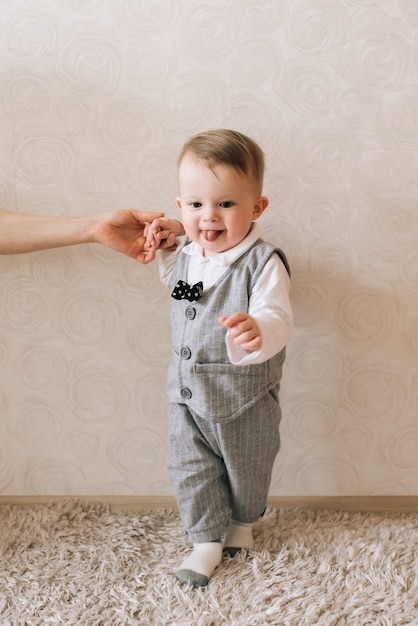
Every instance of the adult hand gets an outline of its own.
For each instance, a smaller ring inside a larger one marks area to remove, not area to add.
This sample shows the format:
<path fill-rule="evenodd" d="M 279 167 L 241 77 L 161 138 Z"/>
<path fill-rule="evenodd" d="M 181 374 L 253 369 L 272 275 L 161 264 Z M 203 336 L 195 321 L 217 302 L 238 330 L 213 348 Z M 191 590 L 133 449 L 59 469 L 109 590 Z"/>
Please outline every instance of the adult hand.
<path fill-rule="evenodd" d="M 150 212 L 131 209 L 117 210 L 100 214 L 96 216 L 96 223 L 94 231 L 94 241 L 102 244 L 116 251 L 121 252 L 130 257 L 144 264 L 151 262 L 155 256 L 154 254 L 149 254 L 145 244 L 146 240 L 144 230 L 147 224 L 158 218 L 163 217 L 163 213 Z M 163 242 L 163 247 L 167 245 L 167 242 Z"/>

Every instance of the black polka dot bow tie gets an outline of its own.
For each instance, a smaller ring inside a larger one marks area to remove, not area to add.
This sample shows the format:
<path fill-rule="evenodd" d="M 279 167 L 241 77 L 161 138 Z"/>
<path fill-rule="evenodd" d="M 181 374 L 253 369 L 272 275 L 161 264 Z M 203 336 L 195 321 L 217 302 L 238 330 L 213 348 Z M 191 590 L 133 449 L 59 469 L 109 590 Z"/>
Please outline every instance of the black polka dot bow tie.
<path fill-rule="evenodd" d="M 193 285 L 189 285 L 186 281 L 179 280 L 175 286 L 173 291 L 171 295 L 173 299 L 180 300 L 186 300 L 190 302 L 197 301 L 201 297 L 203 290 L 203 282 L 199 282 Z"/>

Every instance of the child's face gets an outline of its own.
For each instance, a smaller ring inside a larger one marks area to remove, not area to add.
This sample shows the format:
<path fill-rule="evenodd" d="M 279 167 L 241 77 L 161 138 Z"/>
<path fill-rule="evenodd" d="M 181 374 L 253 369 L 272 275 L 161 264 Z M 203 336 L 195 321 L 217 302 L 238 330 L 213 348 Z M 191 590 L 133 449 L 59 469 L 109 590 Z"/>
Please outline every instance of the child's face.
<path fill-rule="evenodd" d="M 258 191 L 252 177 L 246 175 L 227 165 L 220 164 L 210 168 L 202 161 L 198 159 L 192 154 L 186 154 L 179 165 L 179 183 L 180 195 L 176 201 L 182 212 L 182 222 L 187 235 L 194 241 L 202 246 L 205 256 L 208 256 L 225 251 L 239 244 L 246 236 L 250 230 L 252 221 L 256 219 L 261 215 L 268 204 L 268 198 L 258 195 Z"/>

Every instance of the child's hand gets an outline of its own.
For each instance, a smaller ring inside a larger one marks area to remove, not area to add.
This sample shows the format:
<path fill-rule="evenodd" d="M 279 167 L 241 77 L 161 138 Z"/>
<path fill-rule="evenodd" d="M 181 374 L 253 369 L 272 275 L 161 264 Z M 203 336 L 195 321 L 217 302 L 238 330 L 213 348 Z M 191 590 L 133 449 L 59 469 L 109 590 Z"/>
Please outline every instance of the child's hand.
<path fill-rule="evenodd" d="M 224 316 L 219 318 L 219 321 L 228 331 L 235 344 L 241 347 L 248 352 L 253 352 L 260 349 L 262 344 L 262 339 L 259 327 L 255 319 L 246 313 L 237 312 L 228 317 Z"/>
<path fill-rule="evenodd" d="M 146 238 L 144 247 L 149 250 L 151 254 L 155 255 L 155 250 L 160 246 L 165 249 L 175 249 L 175 240 L 177 236 L 184 235 L 184 230 L 182 224 L 176 220 L 174 220 L 167 218 L 158 218 L 146 226 L 145 233 Z"/>

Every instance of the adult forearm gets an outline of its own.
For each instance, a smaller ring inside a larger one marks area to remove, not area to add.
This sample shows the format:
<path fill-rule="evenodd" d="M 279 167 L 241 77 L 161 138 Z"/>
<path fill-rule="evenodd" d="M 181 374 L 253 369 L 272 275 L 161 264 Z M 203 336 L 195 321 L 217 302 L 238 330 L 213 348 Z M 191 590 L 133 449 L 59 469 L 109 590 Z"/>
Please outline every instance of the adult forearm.
<path fill-rule="evenodd" d="M 96 223 L 94 217 L 46 216 L 29 215 L 0 211 L 0 254 L 14 254 L 85 243 L 91 243 L 95 241 L 95 227 Z"/>

